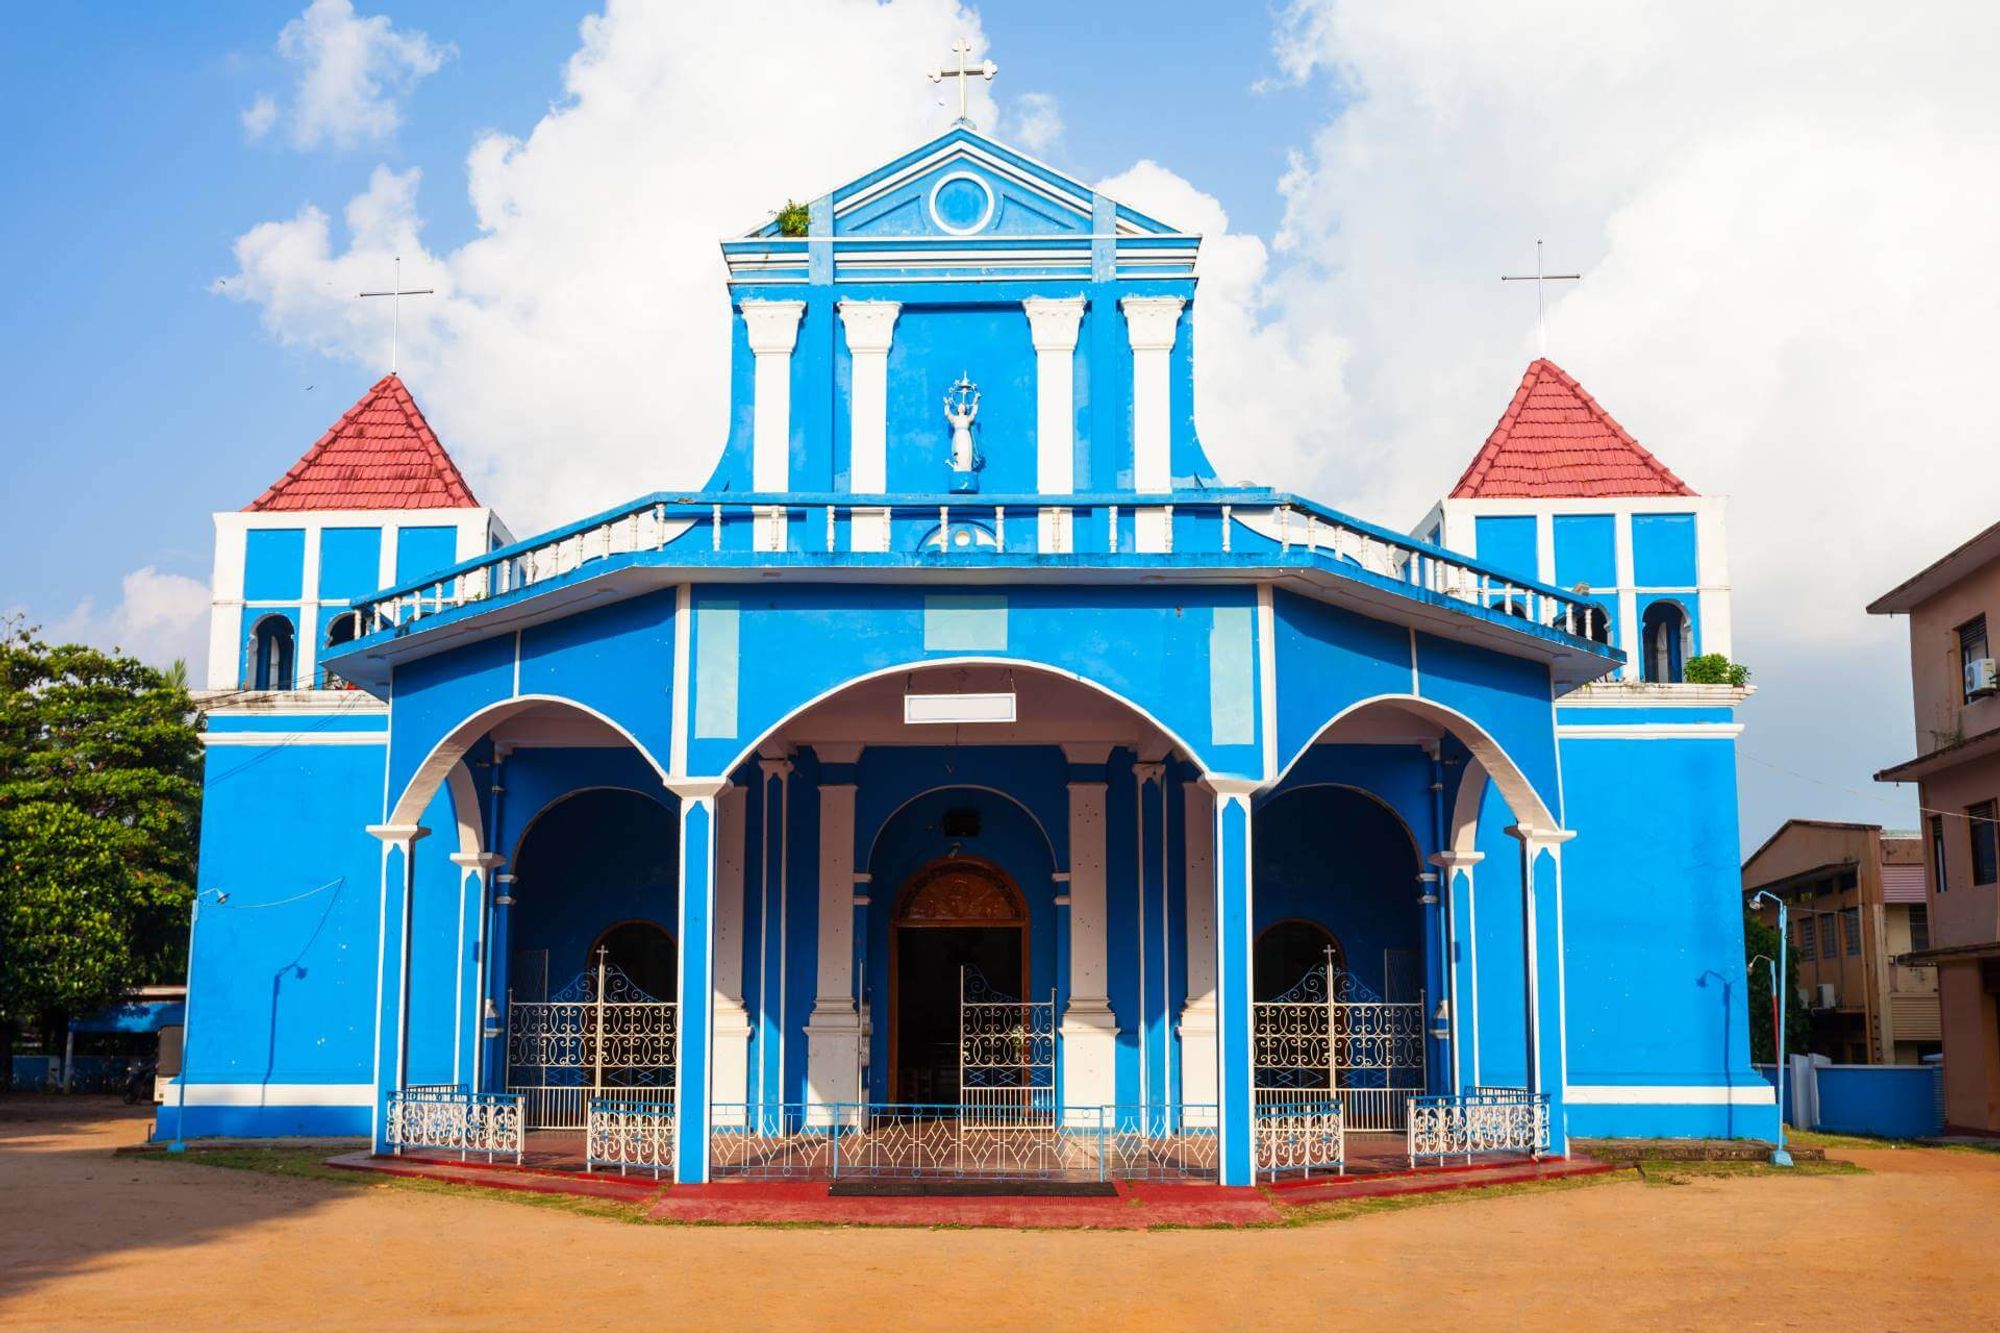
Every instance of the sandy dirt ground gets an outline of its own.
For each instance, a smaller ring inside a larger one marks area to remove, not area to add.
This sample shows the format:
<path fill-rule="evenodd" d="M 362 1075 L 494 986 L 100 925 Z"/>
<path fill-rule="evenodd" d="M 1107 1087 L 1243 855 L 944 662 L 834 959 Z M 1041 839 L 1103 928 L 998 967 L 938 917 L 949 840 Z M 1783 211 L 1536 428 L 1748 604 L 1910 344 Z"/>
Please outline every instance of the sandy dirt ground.
<path fill-rule="evenodd" d="M 1814 1330 L 1994 1327 L 2000 1320 L 2000 1153 L 1933 1150 L 1842 1150 L 1870 1175 L 1698 1179 L 1650 1187 L 1632 1178 L 1516 1197 L 1457 1196 L 1449 1202 L 1296 1228 L 1124 1233 L 641 1226 L 488 1198 L 419 1193 L 389 1185 L 294 1180 L 204 1166 L 113 1158 L 111 1148 L 143 1139 L 144 1119 L 101 1103 L 52 1114 L 0 1098 L 0 1327 L 395 1327 L 544 1322 L 563 1327 L 796 1328 L 1309 1328 L 1390 1318 L 1477 1327 L 1791 1327 Z"/>

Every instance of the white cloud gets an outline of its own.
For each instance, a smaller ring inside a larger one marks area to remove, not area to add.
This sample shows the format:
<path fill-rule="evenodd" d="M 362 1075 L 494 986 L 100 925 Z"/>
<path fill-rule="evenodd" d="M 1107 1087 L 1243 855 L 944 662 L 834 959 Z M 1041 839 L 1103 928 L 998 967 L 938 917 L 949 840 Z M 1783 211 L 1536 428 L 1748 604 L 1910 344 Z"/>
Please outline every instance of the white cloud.
<path fill-rule="evenodd" d="M 270 94 L 260 93 L 249 107 L 241 113 L 241 120 L 247 140 L 255 141 L 261 139 L 272 129 L 279 117 L 279 108 L 274 98 Z"/>
<path fill-rule="evenodd" d="M 387 312 L 351 293 L 387 282 L 392 256 L 403 255 L 405 283 L 441 293 L 404 303 L 400 365 L 478 492 L 524 533 L 657 487 L 698 484 L 709 474 L 726 434 L 728 300 L 716 241 L 754 225 L 788 200 L 810 198 L 947 128 L 956 111 L 923 76 L 961 34 L 982 47 L 977 18 L 948 0 L 787 0 L 709 8 L 614 1 L 588 21 L 565 76 L 567 97 L 523 138 L 489 135 L 470 150 L 468 186 L 482 235 L 452 251 L 424 248 L 415 173 L 380 170 L 346 211 L 344 235 L 318 207 L 252 228 L 235 243 L 238 271 L 217 290 L 255 304 L 276 335 L 373 368 L 386 362 Z M 992 91 L 981 81 L 971 90 L 974 119 L 994 124 Z"/>
<path fill-rule="evenodd" d="M 1026 92 L 1011 98 L 1010 114 L 1003 120 L 1002 133 L 1007 140 L 1030 152 L 1039 153 L 1048 151 L 1061 139 L 1064 129 L 1059 102 L 1055 95 L 1039 92 Z"/>
<path fill-rule="evenodd" d="M 199 684 L 205 677 L 210 594 L 206 583 L 146 566 L 124 575 L 119 603 L 101 610 L 91 598 L 81 601 L 69 613 L 40 627 L 40 638 L 50 643 L 79 642 L 108 650 L 115 648 L 157 667 L 168 667 L 177 659 L 186 661 L 190 681 Z"/>
<path fill-rule="evenodd" d="M 297 148 L 311 148 L 329 142 L 340 148 L 389 139 L 401 123 L 403 101 L 419 80 L 437 71 L 455 52 L 453 45 L 434 43 L 424 32 L 397 29 L 388 15 L 358 16 L 350 0 L 314 0 L 280 31 L 277 51 L 297 72 L 288 125 L 288 140 Z M 269 94 L 261 94 L 243 114 L 244 127 L 252 140 L 264 136 L 280 118 L 279 106 Z"/>

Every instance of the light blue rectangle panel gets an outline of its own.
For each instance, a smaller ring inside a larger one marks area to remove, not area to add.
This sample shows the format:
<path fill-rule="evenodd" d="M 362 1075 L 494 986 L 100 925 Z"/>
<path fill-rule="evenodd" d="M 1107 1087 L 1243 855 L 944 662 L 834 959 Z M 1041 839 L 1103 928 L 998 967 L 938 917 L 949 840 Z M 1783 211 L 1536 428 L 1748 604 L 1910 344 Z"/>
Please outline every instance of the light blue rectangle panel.
<path fill-rule="evenodd" d="M 1253 607 L 1217 607 L 1212 611 L 1213 622 L 1210 634 L 1210 687 L 1211 741 L 1219 746 L 1256 743 L 1256 654 Z"/>
<path fill-rule="evenodd" d="M 323 529 L 320 536 L 320 562 L 318 595 L 321 600 L 351 601 L 363 597 L 381 586 L 380 569 L 381 530 L 371 527 L 340 527 Z"/>
<path fill-rule="evenodd" d="M 1637 587 L 1694 587 L 1697 582 L 1697 543 L 1695 515 L 1685 514 L 1634 514 L 1632 521 L 1634 580 Z"/>
<path fill-rule="evenodd" d="M 1556 584 L 1564 589 L 1585 585 L 1595 590 L 1617 586 L 1615 518 L 1612 514 L 1554 515 L 1552 534 Z"/>
<path fill-rule="evenodd" d="M 996 594 L 933 594 L 924 597 L 924 649 L 930 652 L 966 652 L 1005 651 L 1008 645 L 1007 597 Z"/>
<path fill-rule="evenodd" d="M 1518 515 L 1514 516 L 1482 516 L 1475 519 L 1475 556 L 1482 562 L 1524 579 L 1539 579 L 1536 515 Z"/>
<path fill-rule="evenodd" d="M 694 737 L 726 740 L 738 734 L 740 614 L 736 602 L 709 602 L 696 607 L 694 630 Z"/>
<path fill-rule="evenodd" d="M 399 584 L 417 579 L 457 562 L 456 549 L 457 529 L 453 526 L 404 526 L 398 532 L 395 571 L 395 581 Z"/>
<path fill-rule="evenodd" d="M 301 528 L 253 529 L 247 533 L 244 575 L 244 597 L 252 601 L 295 600 L 303 596 L 304 553 L 305 531 Z"/>

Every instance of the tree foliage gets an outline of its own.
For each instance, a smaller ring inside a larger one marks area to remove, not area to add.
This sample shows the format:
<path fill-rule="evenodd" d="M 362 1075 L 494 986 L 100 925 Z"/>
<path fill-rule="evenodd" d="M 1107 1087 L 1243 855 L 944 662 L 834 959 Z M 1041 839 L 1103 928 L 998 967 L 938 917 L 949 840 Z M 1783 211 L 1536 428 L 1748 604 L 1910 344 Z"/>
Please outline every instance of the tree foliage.
<path fill-rule="evenodd" d="M 1771 980 L 1772 970 L 1763 960 L 1778 957 L 1781 936 L 1775 927 L 1764 923 L 1754 911 L 1746 911 L 1744 922 L 1745 952 L 1748 974 L 1748 1027 L 1752 1060 L 1757 1064 L 1775 1062 Z M 1807 1051 L 1811 1034 L 1810 1019 L 1799 999 L 1797 950 L 1789 946 L 1785 952 L 1784 968 L 1787 999 L 1785 1028 L 1787 1054 Z"/>
<path fill-rule="evenodd" d="M 129 657 L 79 645 L 49 646 L 16 621 L 0 637 L 0 1026 L 90 1011 L 138 985 L 174 979 L 184 970 L 186 923 L 193 890 L 200 794 L 201 751 L 184 670 L 162 672 Z"/>

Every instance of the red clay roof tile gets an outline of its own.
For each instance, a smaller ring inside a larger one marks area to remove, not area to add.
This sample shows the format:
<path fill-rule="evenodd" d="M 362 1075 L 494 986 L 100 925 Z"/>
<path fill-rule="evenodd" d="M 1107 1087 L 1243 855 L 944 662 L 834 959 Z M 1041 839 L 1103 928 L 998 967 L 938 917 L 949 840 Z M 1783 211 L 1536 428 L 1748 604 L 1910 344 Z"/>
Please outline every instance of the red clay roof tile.
<path fill-rule="evenodd" d="M 322 436 L 290 470 L 247 507 L 248 511 L 467 508 L 478 504 L 464 478 L 438 440 L 400 378 L 393 373 L 380 380 Z"/>
<path fill-rule="evenodd" d="M 1511 403 L 1450 494 L 1450 498 L 1541 498 L 1696 494 L 1618 424 L 1572 377 L 1545 358 L 1531 362 Z"/>

